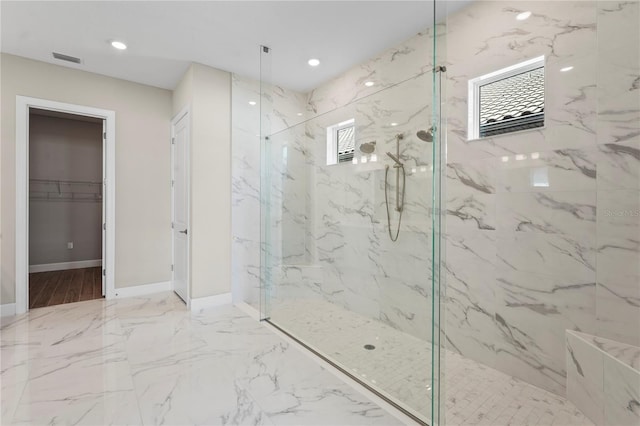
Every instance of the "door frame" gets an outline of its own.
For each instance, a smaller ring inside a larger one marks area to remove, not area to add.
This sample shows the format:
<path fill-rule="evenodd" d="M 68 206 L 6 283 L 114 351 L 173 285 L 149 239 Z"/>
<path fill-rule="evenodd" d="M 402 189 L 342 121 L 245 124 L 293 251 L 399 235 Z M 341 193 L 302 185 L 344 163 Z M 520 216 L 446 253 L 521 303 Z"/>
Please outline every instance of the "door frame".
<path fill-rule="evenodd" d="M 174 269 L 175 261 L 175 247 L 173 223 L 174 223 L 174 205 L 175 201 L 174 186 L 174 177 L 175 145 L 174 146 L 175 130 L 176 124 L 182 119 L 186 117 L 187 121 L 186 123 L 189 136 L 186 141 L 186 165 L 187 171 L 186 175 L 187 183 L 186 181 L 187 223 L 187 263 L 186 267 L 187 273 L 187 295 L 185 303 L 190 310 L 191 306 L 191 234 L 191 178 L 191 152 L 190 148 L 191 140 L 191 114 L 189 105 L 187 105 L 177 114 L 171 119 L 171 128 L 170 151 L 171 162 L 170 164 L 171 170 L 170 174 L 171 178 L 170 186 L 171 200 L 171 252 L 172 266 L 171 285 L 174 292 L 175 273 Z"/>
<path fill-rule="evenodd" d="M 29 302 L 29 180 L 29 108 L 35 108 L 97 118 L 105 120 L 106 126 L 106 139 L 103 135 L 103 159 L 105 166 L 103 172 L 105 176 L 104 186 L 103 201 L 106 205 L 105 223 L 106 229 L 104 242 L 106 249 L 102 254 L 103 258 L 103 268 L 106 272 L 106 299 L 115 298 L 115 185 L 116 181 L 115 166 L 115 150 L 116 134 L 115 111 L 17 95 L 16 100 L 16 232 L 15 239 L 16 259 L 15 284 L 16 314 L 28 312 Z"/>

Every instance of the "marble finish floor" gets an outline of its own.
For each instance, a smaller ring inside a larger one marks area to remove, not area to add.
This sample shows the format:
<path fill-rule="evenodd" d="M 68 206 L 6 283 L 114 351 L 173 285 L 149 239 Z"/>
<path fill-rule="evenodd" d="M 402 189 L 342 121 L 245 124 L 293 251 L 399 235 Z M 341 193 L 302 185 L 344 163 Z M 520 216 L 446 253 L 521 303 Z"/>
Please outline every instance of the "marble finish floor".
<path fill-rule="evenodd" d="M 422 419 L 429 420 L 431 411 L 431 348 L 429 343 L 391 327 L 379 321 L 365 317 L 325 301 L 297 299 L 272 303 L 270 316 L 272 322 L 324 355 L 384 394 L 398 401 L 404 401 L 404 406 Z M 484 425 L 488 426 L 553 425 L 573 426 L 594 424 L 566 399 L 452 352 L 447 351 L 444 359 L 446 425 Z M 369 351 L 363 347 L 367 344 L 373 344 L 377 348 Z"/>
<path fill-rule="evenodd" d="M 158 295 L 110 301 L 98 300 L 34 309 L 27 314 L 2 319 L 0 334 L 1 390 L 1 424 L 71 424 L 100 425 L 148 424 L 187 425 L 198 424 L 221 425 L 394 425 L 403 423 L 314 361 L 297 346 L 291 345 L 265 325 L 254 320 L 236 308 L 227 305 L 192 314 L 172 292 Z"/>

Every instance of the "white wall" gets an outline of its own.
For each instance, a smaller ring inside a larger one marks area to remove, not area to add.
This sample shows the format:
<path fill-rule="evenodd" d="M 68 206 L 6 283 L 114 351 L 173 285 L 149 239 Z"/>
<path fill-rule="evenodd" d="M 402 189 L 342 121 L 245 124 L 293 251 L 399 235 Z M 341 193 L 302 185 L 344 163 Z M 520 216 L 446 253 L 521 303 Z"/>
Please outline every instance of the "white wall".
<path fill-rule="evenodd" d="M 191 298 L 200 298 L 230 292 L 231 274 L 231 144 L 231 74 L 199 64 L 192 64 L 176 89 L 173 98 L 173 110 L 174 114 L 189 104 L 191 113 L 191 139 L 190 143 L 191 157 L 191 215 L 190 222 L 191 266 Z"/>
<path fill-rule="evenodd" d="M 29 265 L 35 265 L 88 260 L 102 259 L 102 200 L 91 194 L 100 194 L 101 185 L 60 185 L 35 182 L 30 185 L 29 218 Z M 86 182 L 102 182 L 102 122 L 98 120 L 92 122 L 56 117 L 43 116 L 31 113 L 29 123 L 29 178 L 40 180 Z M 82 200 L 69 200 L 68 191 L 81 192 Z M 56 190 L 62 191 L 62 198 L 56 199 Z M 68 241 L 73 243 L 72 250 L 67 247 Z"/>
<path fill-rule="evenodd" d="M 112 110 L 116 111 L 116 237 L 115 286 L 120 288 L 169 280 L 171 259 L 170 241 L 170 136 L 171 92 L 166 90 L 31 60 L 2 53 L 1 68 L 1 111 L 2 121 L 0 149 L 1 155 L 1 264 L 1 303 L 13 303 L 15 299 L 15 119 L 16 95 L 21 95 Z"/>

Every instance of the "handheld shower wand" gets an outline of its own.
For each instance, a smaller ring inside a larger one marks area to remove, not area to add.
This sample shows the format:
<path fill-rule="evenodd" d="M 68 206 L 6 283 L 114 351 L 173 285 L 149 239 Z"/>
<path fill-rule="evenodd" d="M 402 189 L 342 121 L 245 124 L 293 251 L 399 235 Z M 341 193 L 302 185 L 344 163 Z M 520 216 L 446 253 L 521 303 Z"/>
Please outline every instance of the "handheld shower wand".
<path fill-rule="evenodd" d="M 391 240 L 395 242 L 398 239 L 404 206 L 406 175 L 405 169 L 400 157 L 400 141 L 405 137 L 401 133 L 396 135 L 396 155 L 394 155 L 389 152 L 387 154 L 395 163 L 393 167 L 396 169 L 396 205 L 395 210 L 399 213 L 398 224 L 394 237 L 394 235 L 391 229 L 391 221 L 389 208 L 388 191 L 388 180 L 389 166 L 385 166 L 385 200 L 389 235 Z M 402 171 L 402 191 L 400 194 L 400 174 Z"/>
<path fill-rule="evenodd" d="M 404 207 L 406 174 L 400 155 L 400 142 L 404 137 L 402 133 L 396 135 L 396 155 L 389 152 L 385 153 L 396 163 L 392 167 L 396 169 L 396 185 L 395 190 L 396 194 L 396 205 L 395 210 L 399 212 L 398 225 L 395 234 L 391 231 L 391 222 L 388 195 L 388 176 L 390 165 L 385 165 L 385 200 L 387 216 L 388 230 L 391 240 L 395 242 L 398 238 L 401 224 Z M 431 143 L 434 139 L 435 127 L 431 126 L 428 130 L 419 130 L 415 135 L 422 141 Z M 402 173 L 402 189 L 400 192 L 400 173 Z"/>

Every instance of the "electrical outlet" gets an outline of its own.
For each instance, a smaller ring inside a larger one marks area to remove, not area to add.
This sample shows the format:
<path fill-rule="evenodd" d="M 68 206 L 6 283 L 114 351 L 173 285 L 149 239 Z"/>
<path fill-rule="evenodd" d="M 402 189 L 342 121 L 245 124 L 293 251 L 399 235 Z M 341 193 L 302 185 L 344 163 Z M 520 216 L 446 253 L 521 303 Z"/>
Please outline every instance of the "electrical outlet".
<path fill-rule="evenodd" d="M 67 244 L 67 248 L 69 249 L 73 249 L 73 242 L 68 242 Z"/>

